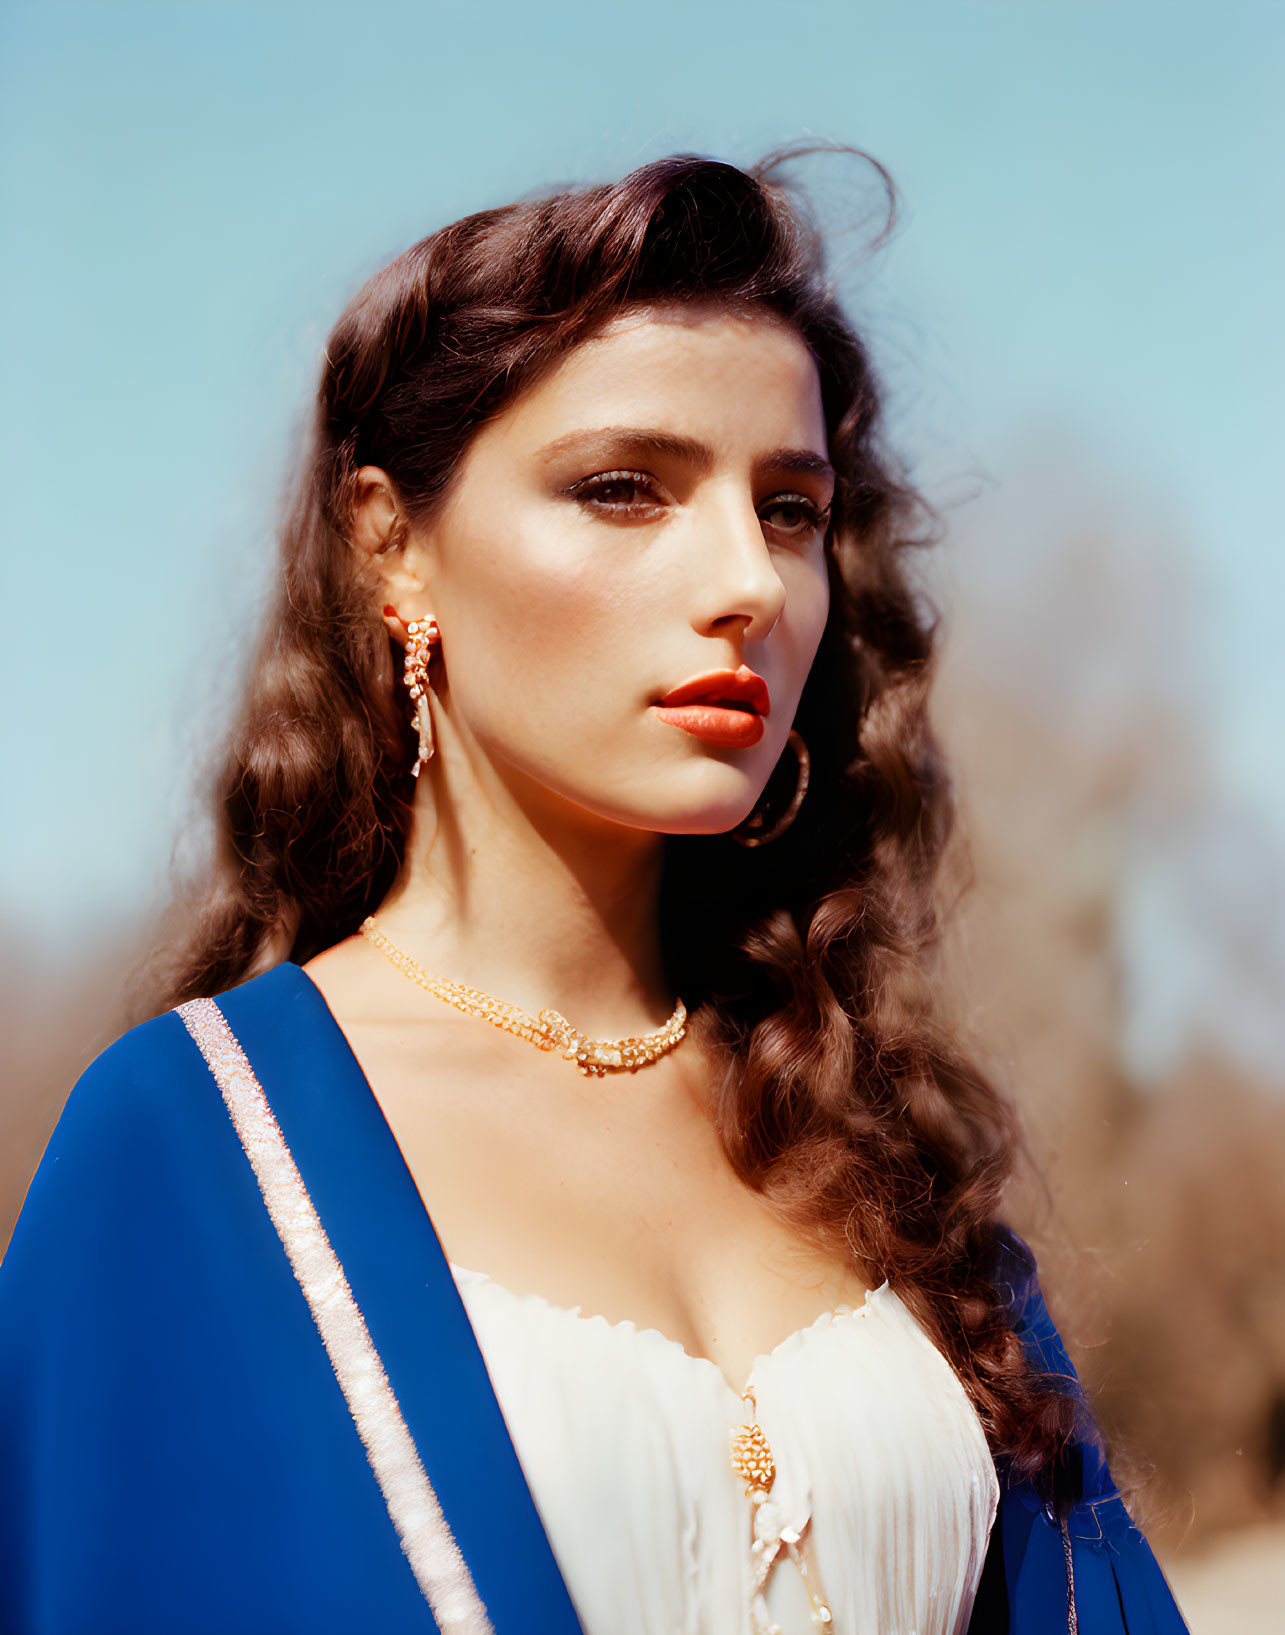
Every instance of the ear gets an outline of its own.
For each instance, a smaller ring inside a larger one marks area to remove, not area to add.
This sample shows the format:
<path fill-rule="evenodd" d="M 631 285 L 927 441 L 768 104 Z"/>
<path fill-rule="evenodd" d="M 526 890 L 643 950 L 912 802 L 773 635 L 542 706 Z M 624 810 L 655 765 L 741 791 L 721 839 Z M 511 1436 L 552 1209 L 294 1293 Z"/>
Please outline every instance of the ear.
<path fill-rule="evenodd" d="M 404 622 L 427 614 L 426 554 L 418 537 L 412 534 L 394 481 L 383 469 L 370 465 L 361 467 L 356 474 L 350 524 L 350 542 L 368 558 L 380 581 L 380 600 L 394 604 L 401 615 L 400 630 L 388 625 L 400 642 L 405 642 Z"/>
<path fill-rule="evenodd" d="M 374 558 L 396 542 L 403 513 L 393 480 L 380 468 L 368 465 L 358 469 L 355 478 L 355 492 L 351 511 L 350 540 L 360 551 Z"/>

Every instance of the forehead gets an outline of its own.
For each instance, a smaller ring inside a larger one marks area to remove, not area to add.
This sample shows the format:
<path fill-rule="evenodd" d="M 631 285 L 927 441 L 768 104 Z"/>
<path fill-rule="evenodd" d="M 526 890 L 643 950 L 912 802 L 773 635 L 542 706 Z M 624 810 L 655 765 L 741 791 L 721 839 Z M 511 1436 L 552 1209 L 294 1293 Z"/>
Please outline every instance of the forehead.
<path fill-rule="evenodd" d="M 706 306 L 689 308 L 647 307 L 621 313 L 593 336 L 577 345 L 557 366 L 504 412 L 494 428 L 504 439 L 553 438 L 576 426 L 607 425 L 661 426 L 717 444 L 729 441 L 810 446 L 823 455 L 827 443 L 817 366 L 808 347 L 794 327 L 771 314 Z"/>

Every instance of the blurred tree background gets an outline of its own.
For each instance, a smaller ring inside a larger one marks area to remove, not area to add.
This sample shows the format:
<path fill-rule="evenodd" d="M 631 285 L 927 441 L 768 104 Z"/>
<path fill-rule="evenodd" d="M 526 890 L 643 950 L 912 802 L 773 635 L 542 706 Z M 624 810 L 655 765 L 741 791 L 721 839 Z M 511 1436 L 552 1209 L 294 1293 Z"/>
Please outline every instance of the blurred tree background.
<path fill-rule="evenodd" d="M 1285 1086 L 1266 1020 L 1282 987 L 1281 861 L 1249 815 L 1226 810 L 1168 666 L 1155 662 L 1157 641 L 1182 654 L 1197 610 L 1162 539 L 1098 497 L 1092 517 L 1062 509 L 1046 445 L 1024 451 L 1030 476 L 964 510 L 945 548 L 954 585 L 935 713 L 956 768 L 972 877 L 949 936 L 949 966 L 961 1016 L 1023 1111 L 1033 1160 L 1014 1193 L 1013 1219 L 1037 1247 L 1076 1358 L 1116 1449 L 1116 1467 L 1162 1552 L 1197 1548 L 1222 1532 L 1285 1517 Z M 1191 935 L 1218 976 L 1218 1001 L 1233 987 L 1226 1022 L 1245 1012 L 1244 1029 L 1210 1028 L 1190 1012 L 1139 1028 L 1139 1009 L 1165 1001 L 1131 991 L 1136 982 L 1165 982 L 1130 947 L 1149 891 L 1169 897 L 1158 932 L 1147 927 L 1144 960 L 1184 956 L 1174 944 Z M 987 562 L 1007 564 L 1004 590 L 990 596 Z M 1060 449 L 1061 485 L 1077 467 L 1076 450 Z"/>

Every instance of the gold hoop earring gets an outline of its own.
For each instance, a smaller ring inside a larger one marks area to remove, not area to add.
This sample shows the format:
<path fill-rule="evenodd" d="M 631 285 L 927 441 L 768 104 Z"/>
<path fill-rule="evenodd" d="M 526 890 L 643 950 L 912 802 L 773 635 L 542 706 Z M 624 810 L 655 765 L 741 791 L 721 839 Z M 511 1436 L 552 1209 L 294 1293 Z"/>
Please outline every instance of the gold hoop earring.
<path fill-rule="evenodd" d="M 410 771 L 417 779 L 423 765 L 432 758 L 435 749 L 434 732 L 428 701 L 430 688 L 429 667 L 434 648 L 440 641 L 440 630 L 434 619 L 412 621 L 407 626 L 408 638 L 405 654 L 403 679 L 412 701 L 412 723 L 418 734 L 418 753 Z"/>
<path fill-rule="evenodd" d="M 810 775 L 810 756 L 805 743 L 797 730 L 791 730 L 786 746 L 793 751 L 797 759 L 796 784 L 789 804 L 769 827 L 766 812 L 757 808 L 731 833 L 740 845 L 755 847 L 774 841 L 792 825 L 807 792 Z"/>

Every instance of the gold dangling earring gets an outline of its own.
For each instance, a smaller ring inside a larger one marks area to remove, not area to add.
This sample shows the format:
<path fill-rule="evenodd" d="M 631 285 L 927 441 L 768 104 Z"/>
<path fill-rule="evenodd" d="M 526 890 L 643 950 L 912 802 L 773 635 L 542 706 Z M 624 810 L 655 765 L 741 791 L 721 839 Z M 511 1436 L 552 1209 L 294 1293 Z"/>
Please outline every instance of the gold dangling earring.
<path fill-rule="evenodd" d="M 733 836 L 742 846 L 755 847 L 774 841 L 791 826 L 807 792 L 810 775 L 810 756 L 805 743 L 797 730 L 791 730 L 786 746 L 793 751 L 797 759 L 796 785 L 789 804 L 771 826 L 767 828 L 767 815 L 756 807 L 741 825 L 731 831 Z"/>
<path fill-rule="evenodd" d="M 417 730 L 419 743 L 417 757 L 411 769 L 412 776 L 418 778 L 422 767 L 432 757 L 435 748 L 433 724 L 429 708 L 429 665 L 434 647 L 440 642 L 440 630 L 434 619 L 412 621 L 407 625 L 408 639 L 405 654 L 403 678 L 413 704 L 412 723 Z"/>

